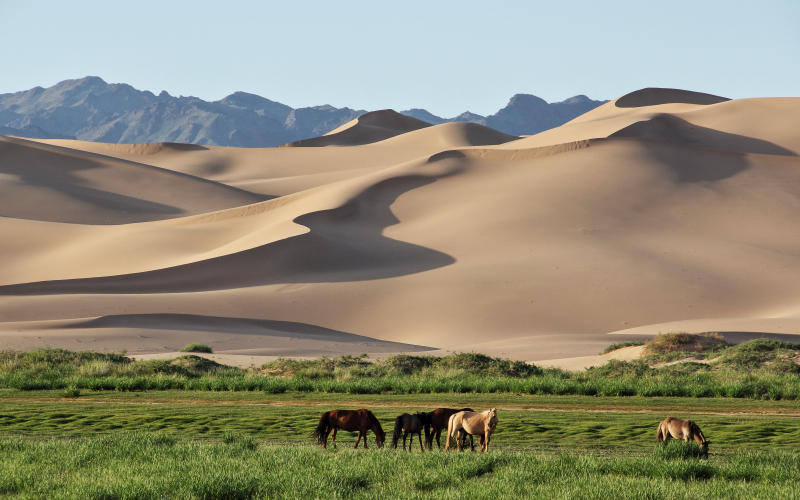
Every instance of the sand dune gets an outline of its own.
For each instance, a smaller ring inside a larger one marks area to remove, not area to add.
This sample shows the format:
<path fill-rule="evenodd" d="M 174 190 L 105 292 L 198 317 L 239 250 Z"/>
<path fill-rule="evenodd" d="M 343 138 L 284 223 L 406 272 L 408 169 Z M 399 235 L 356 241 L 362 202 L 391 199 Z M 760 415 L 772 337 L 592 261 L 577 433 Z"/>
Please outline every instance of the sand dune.
<path fill-rule="evenodd" d="M 426 127 L 358 147 L 251 148 L 236 148 L 195 146 L 182 149 L 162 145 L 121 145 L 69 140 L 45 139 L 36 140 L 42 143 L 78 150 L 117 157 L 198 177 L 268 196 L 282 196 L 360 176 L 413 160 L 423 159 L 444 150 L 475 146 L 494 145 L 512 141 L 518 138 L 476 124 L 457 122 Z"/>
<path fill-rule="evenodd" d="M 0 232 L 8 237 L 0 247 L 0 348 L 45 344 L 168 353 L 193 340 L 214 343 L 229 356 L 305 355 L 364 352 L 372 353 L 471 350 L 568 366 L 604 361 L 593 356 L 610 343 L 676 329 L 786 335 L 800 333 L 800 286 L 793 277 L 800 253 L 800 233 L 795 230 L 800 201 L 800 140 L 797 135 L 800 98 L 732 100 L 666 89 L 646 89 L 609 103 L 559 128 L 519 139 L 474 124 L 454 123 L 412 129 L 383 112 L 322 137 L 343 137 L 354 145 L 247 150 L 156 145 L 107 145 L 70 141 L 2 141 L 1 158 L 28 158 L 31 143 L 54 165 L 93 161 L 103 166 L 80 174 L 110 194 L 178 206 L 178 215 L 136 208 L 140 218 L 125 222 L 117 205 L 75 209 L 61 194 L 74 180 L 60 178 L 41 165 L 39 176 L 56 187 L 41 208 L 16 198 L 17 216 L 0 217 Z M 156 172 L 165 188 L 146 198 L 132 186 Z M 69 222 L 41 216 L 43 212 L 71 214 Z M 395 131 L 379 141 L 370 126 Z M 83 219 L 88 215 L 117 223 L 103 226 Z M 131 173 L 135 180 L 113 184 L 113 178 Z"/>
<path fill-rule="evenodd" d="M 366 113 L 351 121 L 346 123 L 322 136 L 293 142 L 286 145 L 292 147 L 354 146 L 376 142 L 411 131 L 431 126 L 431 124 L 415 118 L 398 113 L 393 110 L 388 109 Z"/>
<path fill-rule="evenodd" d="M 0 166 L 0 215 L 5 217 L 86 224 L 118 224 L 161 219 L 217 210 L 229 207 L 250 204 L 266 198 L 229 186 L 150 166 L 76 151 L 26 140 L 0 137 L 0 157 L 4 158 Z"/>

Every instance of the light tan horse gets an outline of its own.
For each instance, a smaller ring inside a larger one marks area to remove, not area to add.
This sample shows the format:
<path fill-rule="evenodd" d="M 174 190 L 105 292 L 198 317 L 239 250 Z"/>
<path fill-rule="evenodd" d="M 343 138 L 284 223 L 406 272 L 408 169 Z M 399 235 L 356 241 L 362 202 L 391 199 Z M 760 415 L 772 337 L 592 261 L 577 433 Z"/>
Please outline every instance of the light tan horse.
<path fill-rule="evenodd" d="M 461 451 L 463 447 L 463 442 L 462 438 L 464 434 L 477 435 L 485 435 L 481 443 L 481 448 L 483 452 L 488 451 L 490 436 L 497 426 L 498 420 L 496 407 L 480 413 L 469 411 L 461 411 L 452 415 L 448 422 L 448 431 L 445 450 L 449 450 L 451 439 L 455 436 L 458 450 Z"/>
<path fill-rule="evenodd" d="M 668 417 L 658 424 L 657 438 L 660 443 L 666 444 L 670 438 L 680 439 L 686 442 L 694 440 L 707 458 L 708 455 L 708 446 L 711 441 L 707 441 L 698 425 L 694 421 Z"/>

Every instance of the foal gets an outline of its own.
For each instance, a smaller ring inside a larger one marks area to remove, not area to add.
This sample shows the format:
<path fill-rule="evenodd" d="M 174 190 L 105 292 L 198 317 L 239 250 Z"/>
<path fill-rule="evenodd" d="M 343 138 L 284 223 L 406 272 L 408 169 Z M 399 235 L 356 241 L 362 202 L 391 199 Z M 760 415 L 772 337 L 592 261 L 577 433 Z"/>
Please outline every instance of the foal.
<path fill-rule="evenodd" d="M 426 414 L 418 413 L 412 415 L 405 413 L 396 418 L 392 441 L 392 447 L 396 449 L 401 432 L 403 439 L 403 450 L 405 450 L 407 436 L 410 434 L 411 438 L 408 449 L 410 452 L 413 445 L 413 435 L 417 433 L 421 450 L 424 451 L 421 437 L 426 418 Z"/>

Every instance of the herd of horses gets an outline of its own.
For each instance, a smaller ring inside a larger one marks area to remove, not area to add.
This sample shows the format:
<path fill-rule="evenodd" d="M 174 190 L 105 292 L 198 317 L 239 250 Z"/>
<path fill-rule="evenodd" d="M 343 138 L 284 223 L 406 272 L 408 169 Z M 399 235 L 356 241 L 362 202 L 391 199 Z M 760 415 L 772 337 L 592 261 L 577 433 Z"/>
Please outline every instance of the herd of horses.
<path fill-rule="evenodd" d="M 414 435 L 418 438 L 420 450 L 432 449 L 434 437 L 436 438 L 437 448 L 441 449 L 441 433 L 446 430 L 445 450 L 449 450 L 453 438 L 459 451 L 463 450 L 469 438 L 470 449 L 474 450 L 474 436 L 478 436 L 481 451 L 488 451 L 490 437 L 498 424 L 497 409 L 492 408 L 483 412 L 476 412 L 469 408 L 454 409 L 450 408 L 438 408 L 430 412 L 404 413 L 396 417 L 392 438 L 392 447 L 397 449 L 401 435 L 403 451 L 409 436 L 408 448 L 410 452 L 414 444 Z M 364 409 L 357 410 L 334 410 L 323 413 L 313 434 L 323 448 L 327 448 L 328 438 L 332 432 L 332 443 L 335 447 L 337 429 L 358 433 L 355 444 L 356 449 L 363 437 L 364 448 L 367 448 L 367 432 L 371 430 L 375 435 L 376 445 L 381 448 L 385 442 L 386 435 L 378 420 L 371 411 Z M 659 423 L 657 431 L 657 440 L 664 444 L 671 439 L 696 442 L 703 455 L 707 457 L 709 444 L 698 425 L 694 421 L 668 417 Z M 425 443 L 423 446 L 422 435 L 424 431 Z"/>

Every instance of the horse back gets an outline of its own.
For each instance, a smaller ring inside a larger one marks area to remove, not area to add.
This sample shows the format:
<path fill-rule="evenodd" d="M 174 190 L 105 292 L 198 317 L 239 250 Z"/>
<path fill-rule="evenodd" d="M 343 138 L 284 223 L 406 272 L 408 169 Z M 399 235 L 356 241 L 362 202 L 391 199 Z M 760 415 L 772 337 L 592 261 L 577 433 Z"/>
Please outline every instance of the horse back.
<path fill-rule="evenodd" d="M 462 411 L 473 411 L 469 408 L 456 409 L 450 408 L 438 408 L 430 412 L 430 421 L 434 428 L 446 428 L 448 425 L 450 417 L 455 414 Z"/>

